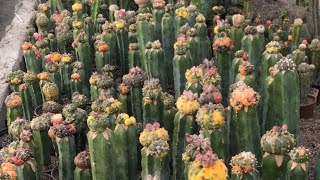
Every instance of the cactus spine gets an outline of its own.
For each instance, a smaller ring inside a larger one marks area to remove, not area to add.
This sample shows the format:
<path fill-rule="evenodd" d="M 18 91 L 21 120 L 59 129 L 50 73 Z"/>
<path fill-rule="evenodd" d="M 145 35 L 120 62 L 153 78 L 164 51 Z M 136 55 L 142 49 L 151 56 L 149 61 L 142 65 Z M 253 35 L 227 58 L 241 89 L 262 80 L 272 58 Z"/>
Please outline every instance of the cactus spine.
<path fill-rule="evenodd" d="M 197 94 L 194 94 L 190 91 L 184 91 L 183 95 L 182 95 L 178 99 L 176 103 L 178 111 L 175 116 L 174 123 L 174 128 L 172 146 L 173 169 L 173 179 L 183 179 L 183 172 L 184 166 L 182 160 L 182 156 L 181 156 L 184 150 L 187 145 L 186 144 L 185 136 L 187 133 L 192 134 L 194 133 L 196 129 L 195 124 L 195 119 L 194 115 L 199 108 L 200 104 L 197 101 Z"/>
<path fill-rule="evenodd" d="M 295 144 L 295 140 L 293 135 L 287 131 L 287 126 L 283 125 L 282 127 L 275 126 L 269 131 L 264 134 L 261 139 L 261 146 L 264 152 L 262 163 L 262 180 L 266 180 L 271 178 L 274 179 L 284 179 L 286 174 L 287 164 L 290 160 L 290 158 L 288 155 L 289 151 L 293 148 Z"/>
<path fill-rule="evenodd" d="M 289 155 L 291 158 L 287 165 L 287 174 L 286 178 L 289 180 L 296 180 L 303 179 L 307 179 L 309 168 L 310 168 L 309 165 L 308 161 L 310 157 L 310 151 L 304 147 L 297 147 L 290 151 Z"/>
<path fill-rule="evenodd" d="M 90 155 L 88 151 L 85 150 L 85 151 L 80 152 L 74 159 L 74 163 L 76 167 L 74 173 L 74 180 L 92 180 L 91 165 L 90 159 Z"/>
<path fill-rule="evenodd" d="M 23 116 L 23 105 L 22 107 L 23 101 L 21 97 L 18 92 L 14 92 L 7 96 L 5 100 L 5 104 L 7 108 L 7 127 L 10 127 L 11 123 L 15 121 L 18 117 L 22 118 Z"/>

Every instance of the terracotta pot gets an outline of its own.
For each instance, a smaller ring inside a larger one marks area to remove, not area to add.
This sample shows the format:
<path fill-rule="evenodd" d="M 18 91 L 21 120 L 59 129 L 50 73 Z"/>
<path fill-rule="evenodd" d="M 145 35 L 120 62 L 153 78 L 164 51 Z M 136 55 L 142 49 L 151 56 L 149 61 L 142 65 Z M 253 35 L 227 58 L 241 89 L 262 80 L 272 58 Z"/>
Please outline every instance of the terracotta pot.
<path fill-rule="evenodd" d="M 308 96 L 309 100 L 309 103 L 307 104 L 301 104 L 300 107 L 300 118 L 308 119 L 313 118 L 314 114 L 314 110 L 316 102 L 316 98 L 312 96 Z"/>
<path fill-rule="evenodd" d="M 135 3 L 140 7 L 145 7 L 145 5 L 150 1 L 148 0 L 134 0 Z"/>

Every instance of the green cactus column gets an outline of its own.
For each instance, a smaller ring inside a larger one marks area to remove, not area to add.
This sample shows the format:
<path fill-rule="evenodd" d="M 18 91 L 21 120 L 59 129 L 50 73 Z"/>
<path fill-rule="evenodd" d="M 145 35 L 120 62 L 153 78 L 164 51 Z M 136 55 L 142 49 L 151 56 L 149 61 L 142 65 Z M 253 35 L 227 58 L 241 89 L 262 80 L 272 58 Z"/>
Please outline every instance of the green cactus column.
<path fill-rule="evenodd" d="M 291 58 L 297 66 L 302 63 L 306 61 L 307 56 L 306 55 L 307 46 L 304 44 L 300 44 L 298 47 L 298 49 L 294 50 L 291 55 Z"/>
<path fill-rule="evenodd" d="M 200 94 L 201 93 L 203 88 L 201 83 L 200 83 L 203 76 L 203 73 L 201 68 L 199 67 L 194 67 L 196 66 L 192 67 L 192 68 L 187 70 L 185 74 L 185 77 L 187 81 L 186 84 L 186 90 L 189 90 L 193 92 L 194 93 Z"/>
<path fill-rule="evenodd" d="M 64 92 L 71 97 L 70 88 L 70 79 L 72 72 L 73 68 L 72 65 L 73 59 L 71 54 L 63 54 L 61 58 L 61 67 L 59 68 L 59 72 L 62 79 L 62 92 Z"/>
<path fill-rule="evenodd" d="M 141 154 L 142 158 L 141 160 L 142 172 L 141 176 L 143 180 L 146 180 L 153 177 L 156 177 L 161 180 L 165 180 L 169 179 L 170 174 L 169 161 L 168 154 L 169 156 L 169 146 L 168 142 L 169 138 L 168 133 L 164 128 L 160 128 L 160 124 L 156 122 L 153 124 L 147 124 L 146 127 L 140 135 L 139 140 L 143 147 L 141 150 Z"/>
<path fill-rule="evenodd" d="M 164 52 L 161 47 L 161 44 L 159 40 L 156 41 L 152 43 L 152 48 L 150 51 L 150 55 L 148 59 L 149 63 L 148 64 L 148 68 L 149 72 L 148 76 L 151 78 L 155 78 L 159 79 L 160 84 L 164 91 L 168 90 L 167 89 L 168 83 L 168 78 L 166 72 L 167 69 L 166 69 L 164 57 Z"/>
<path fill-rule="evenodd" d="M 50 52 L 57 52 L 58 50 L 57 45 L 58 47 L 57 40 L 54 34 L 50 33 L 48 35 L 48 46 L 50 50 Z"/>
<path fill-rule="evenodd" d="M 249 151 L 253 152 L 259 159 L 261 156 L 261 151 L 259 147 L 260 133 L 260 128 L 258 114 L 257 106 L 260 99 L 260 95 L 242 81 L 240 81 L 232 86 L 232 89 L 230 97 L 230 105 L 232 108 L 232 118 L 230 124 L 230 139 L 232 139 L 231 144 L 231 154 L 234 155 L 240 152 L 245 151 Z"/>
<path fill-rule="evenodd" d="M 34 107 L 33 103 L 34 104 L 32 100 L 32 95 L 31 88 L 29 88 L 30 84 L 26 83 L 19 85 L 19 92 L 22 99 L 22 103 L 23 113 L 24 118 L 28 120 L 32 120 L 34 112 L 35 105 Z"/>
<path fill-rule="evenodd" d="M 117 43 L 119 54 L 120 61 L 116 64 L 121 65 L 121 74 L 123 75 L 127 73 L 128 73 L 128 54 L 129 42 L 128 31 L 125 27 L 126 23 L 124 20 L 117 20 L 116 22 L 115 20 L 116 31 Z"/>
<path fill-rule="evenodd" d="M 142 98 L 143 100 L 142 88 L 143 84 L 146 79 L 146 75 L 142 70 L 142 69 L 138 67 L 135 67 L 130 69 L 129 74 L 123 76 L 123 83 L 130 86 L 131 104 L 132 111 L 131 109 L 132 114 L 137 120 L 137 122 L 142 123 L 143 121 L 143 113 L 142 104 L 143 106 Z"/>
<path fill-rule="evenodd" d="M 115 65 L 119 58 L 120 57 L 119 54 L 117 43 L 117 39 L 115 31 L 115 27 L 111 24 L 110 23 L 106 23 L 102 25 L 103 32 L 102 33 L 102 40 L 108 45 L 110 53 L 110 61 L 111 61 L 110 65 Z"/>
<path fill-rule="evenodd" d="M 216 57 L 216 64 L 218 72 L 222 79 L 221 86 L 221 90 L 223 98 L 223 104 L 226 105 L 229 98 L 230 75 L 230 70 L 232 59 L 231 51 L 233 47 L 233 43 L 231 39 L 227 37 L 223 37 L 215 40 L 212 46 L 214 51 L 215 51 Z"/>
<path fill-rule="evenodd" d="M 47 62 L 45 66 L 45 69 L 48 73 L 50 77 L 51 82 L 55 83 L 58 86 L 59 92 L 62 92 L 63 83 L 62 78 L 59 72 L 60 71 L 60 67 L 58 63 L 51 62 Z"/>
<path fill-rule="evenodd" d="M 102 68 L 107 64 L 112 64 L 111 59 L 111 54 L 109 50 L 109 46 L 104 42 L 98 42 L 98 45 L 97 50 L 95 54 L 95 60 L 96 68 L 97 72 L 101 74 L 102 72 Z"/>
<path fill-rule="evenodd" d="M 129 44 L 128 61 L 128 65 L 130 70 L 133 67 L 137 67 L 135 66 L 142 67 L 141 65 L 139 52 L 139 48 L 138 43 L 131 43 Z"/>
<path fill-rule="evenodd" d="M 215 150 L 215 152 L 219 158 L 219 159 L 223 159 L 224 161 L 228 161 L 229 156 L 228 151 L 229 134 L 228 136 L 229 129 L 228 131 L 229 124 L 227 124 L 226 111 L 225 113 L 224 107 L 220 104 L 214 104 L 210 103 L 202 106 L 201 107 L 198 112 L 196 116 L 196 121 L 203 131 L 203 133 L 204 137 L 208 138 L 210 141 L 211 148 Z"/>
<path fill-rule="evenodd" d="M 197 37 L 197 32 L 195 28 L 191 28 L 187 31 L 186 35 L 190 53 L 192 61 L 192 65 L 196 66 L 202 63 L 200 51 L 199 46 L 200 48 L 200 43 L 196 37 Z"/>
<path fill-rule="evenodd" d="M 196 23 L 194 27 L 196 28 L 198 34 L 196 38 L 197 39 L 199 43 L 198 52 L 199 53 L 198 62 L 201 62 L 205 59 L 211 59 L 212 57 L 212 53 L 211 44 L 210 40 L 208 36 L 208 28 L 206 24 L 206 20 L 204 16 L 201 14 L 199 14 L 196 19 Z M 195 61 L 194 59 L 193 61 Z"/>
<path fill-rule="evenodd" d="M 34 158 L 34 152 L 29 149 L 19 148 L 21 149 L 16 150 L 14 158 L 19 161 L 19 160 L 23 162 L 22 164 L 16 164 L 17 179 L 30 180 L 40 180 L 40 173 L 38 169 L 38 165 L 36 160 Z"/>
<path fill-rule="evenodd" d="M 188 13 L 188 9 L 185 7 L 183 6 L 181 7 L 177 9 L 176 8 L 175 15 L 174 27 L 175 29 L 175 38 L 178 38 L 180 34 L 180 27 L 184 25 L 188 22 L 187 19 Z"/>
<path fill-rule="evenodd" d="M 150 14 L 138 14 L 137 17 L 137 42 L 138 40 L 140 58 L 143 63 L 141 64 L 144 71 L 147 71 L 146 62 L 143 62 L 147 59 L 145 51 L 146 47 L 146 44 L 153 41 L 155 37 L 154 29 L 154 25 L 151 17 L 153 16 Z"/>
<path fill-rule="evenodd" d="M 51 165 L 51 153 L 53 149 L 52 142 L 48 134 L 48 131 L 50 127 L 49 122 L 50 124 L 50 119 L 43 116 L 39 116 L 41 117 L 34 118 L 31 122 L 32 135 L 34 140 L 34 145 L 36 150 L 35 154 L 35 158 L 41 169 L 43 169 L 47 166 Z"/>
<path fill-rule="evenodd" d="M 320 70 L 320 59 L 319 61 L 320 55 L 320 43 L 319 39 L 313 39 L 311 43 L 308 47 L 310 51 L 310 62 L 315 66 L 314 75 L 313 73 L 313 78 L 312 82 L 315 83 L 319 82 L 320 78 L 319 74 Z"/>
<path fill-rule="evenodd" d="M 270 76 L 266 78 L 265 83 L 266 85 L 263 96 L 264 98 L 262 121 L 263 121 L 262 132 L 272 128 L 274 125 L 278 125 L 287 124 L 290 132 L 298 139 L 300 119 L 300 115 L 299 111 L 300 105 L 299 78 L 296 70 L 296 66 L 292 60 L 284 58 L 277 62 L 275 66 L 270 70 Z M 290 91 L 287 90 L 290 89 Z"/>
<path fill-rule="evenodd" d="M 231 180 L 257 180 L 261 178 L 257 169 L 257 164 L 258 162 L 255 156 L 252 152 L 242 152 L 236 155 L 237 156 L 232 157 L 230 164 L 231 164 L 232 168 Z"/>
<path fill-rule="evenodd" d="M 131 106 L 131 102 L 130 87 L 127 85 L 123 83 L 121 83 L 118 88 L 119 95 L 118 97 L 119 103 L 120 101 L 122 105 L 121 108 L 120 112 L 123 113 L 132 114 L 131 111 L 132 110 Z"/>
<path fill-rule="evenodd" d="M 129 27 L 128 38 L 129 36 L 129 48 L 131 43 L 135 43 L 139 42 L 137 40 L 137 26 L 135 22 L 134 24 L 130 24 Z"/>
<path fill-rule="evenodd" d="M 150 73 L 149 64 L 151 63 L 150 56 L 152 48 L 152 42 L 147 42 L 145 46 L 145 48 L 143 52 L 143 55 L 140 56 L 140 63 L 143 71 L 144 70 L 149 78 L 150 75 Z"/>
<path fill-rule="evenodd" d="M 285 179 L 286 174 L 287 164 L 290 160 L 288 153 L 294 148 L 295 142 L 294 135 L 287 131 L 287 126 L 285 125 L 281 127 L 275 126 L 270 130 L 265 133 L 261 139 L 261 146 L 264 152 L 262 163 L 262 180 L 273 179 Z"/>
<path fill-rule="evenodd" d="M 7 123 L 7 127 L 10 127 L 11 123 L 15 121 L 16 119 L 20 117 L 21 119 L 23 116 L 23 105 L 22 107 L 23 101 L 19 93 L 15 92 L 14 92 L 7 96 L 5 100 L 5 104 L 7 108 L 7 117 L 6 115 Z"/>
<path fill-rule="evenodd" d="M 252 12 L 252 0 L 245 0 L 243 1 L 244 7 L 244 12 L 245 16 L 247 16 L 251 14 Z"/>
<path fill-rule="evenodd" d="M 244 33 L 244 37 L 243 37 L 241 42 L 242 44 L 242 50 L 248 53 L 248 61 L 254 65 L 254 67 L 260 67 L 261 59 L 261 54 L 263 53 L 264 49 L 261 48 L 261 44 L 257 29 L 255 26 L 249 26 L 245 28 Z M 255 73 L 254 73 L 257 78 L 258 76 L 258 68 L 256 68 Z"/>
<path fill-rule="evenodd" d="M 27 42 L 25 42 L 22 46 L 22 48 L 26 65 L 27 70 L 31 72 L 38 73 L 42 72 L 42 62 L 41 55 L 40 51 L 36 50 L 36 49 L 31 43 Z"/>
<path fill-rule="evenodd" d="M 127 114 L 119 114 L 119 115 L 116 121 L 116 126 L 114 130 L 114 139 L 113 152 L 115 155 L 115 161 L 117 169 L 116 179 L 131 180 L 136 180 L 138 171 L 138 151 L 137 153 L 138 145 L 137 132 L 136 121 L 134 117 L 131 117 Z"/>
<path fill-rule="evenodd" d="M 173 132 L 174 126 L 174 122 L 175 114 L 177 113 L 177 109 L 174 107 L 175 101 L 173 96 L 167 93 L 163 93 L 162 96 L 163 106 L 164 104 L 163 113 L 163 118 L 162 122 L 164 129 L 166 129 L 168 132 L 170 139 L 170 147 L 172 143 Z"/>
<path fill-rule="evenodd" d="M 165 0 L 157 0 L 153 2 L 153 6 L 152 17 L 154 21 L 154 36 L 155 40 L 163 41 L 162 40 L 162 32 L 161 34 L 162 26 L 161 28 L 162 23 L 162 19 L 165 13 L 165 7 L 166 3 Z"/>
<path fill-rule="evenodd" d="M 150 80 L 146 80 L 144 83 L 143 90 L 142 88 L 143 95 L 143 99 L 142 103 L 143 103 L 142 107 L 143 111 L 143 124 L 145 125 L 149 123 L 160 122 L 158 123 L 162 124 L 163 116 L 163 102 L 161 101 L 161 97 L 162 89 L 160 84 L 159 83 L 159 79 L 155 79 L 151 78 Z"/>
<path fill-rule="evenodd" d="M 70 86 L 70 94 L 72 95 L 77 92 L 80 93 L 82 93 L 83 87 L 80 75 L 75 73 L 71 75 Z"/>
<path fill-rule="evenodd" d="M 172 60 L 174 56 L 174 50 L 173 46 L 175 41 L 175 33 L 173 23 L 174 25 L 174 6 L 173 8 L 172 4 L 167 4 L 165 7 L 165 9 L 166 13 L 164 14 L 162 19 L 161 26 L 162 40 L 161 40 L 165 58 L 165 63 L 167 71 L 168 82 L 171 84 L 173 84 L 173 79 L 172 64 Z"/>
<path fill-rule="evenodd" d="M 292 39 L 291 50 L 292 51 L 296 50 L 299 46 L 301 42 L 301 38 L 303 31 L 303 23 L 304 23 L 302 19 L 298 18 L 296 20 L 295 18 L 293 25 L 292 23 L 292 28 L 290 34 L 292 35 Z"/>
<path fill-rule="evenodd" d="M 107 114 L 103 113 L 96 113 L 92 112 L 88 118 L 87 122 L 90 130 L 87 135 L 89 147 L 90 157 L 91 155 L 92 178 L 94 180 L 101 180 L 99 179 L 111 180 L 115 178 L 115 172 L 114 168 L 110 162 L 113 162 L 114 156 L 112 152 L 112 147 L 111 142 L 114 142 L 113 136 L 113 132 L 107 128 L 108 124 L 107 120 Z"/>
<path fill-rule="evenodd" d="M 75 139 L 73 134 L 74 134 L 76 130 L 74 125 L 65 123 L 61 116 L 61 124 L 55 124 L 55 122 L 51 128 L 50 127 L 49 133 L 52 139 L 54 139 L 57 144 L 57 149 L 59 156 L 58 160 L 59 162 L 59 179 L 72 180 L 74 179 L 74 171 L 75 167 L 74 162 L 71 160 L 74 159 L 76 155 L 76 148 Z"/>
<path fill-rule="evenodd" d="M 235 83 L 240 82 L 238 81 L 243 81 L 244 83 L 250 87 L 254 88 L 252 89 L 258 90 L 258 87 L 255 85 L 258 84 L 254 75 L 254 69 L 253 65 L 249 62 L 248 61 L 244 61 L 239 67 L 239 72 L 235 78 Z"/>
<path fill-rule="evenodd" d="M 309 169 L 310 169 L 308 161 L 311 155 L 309 150 L 304 147 L 297 147 L 290 151 L 289 155 L 291 159 L 288 163 L 287 166 L 287 177 L 286 175 L 287 180 L 292 180 L 307 179 Z"/>
<path fill-rule="evenodd" d="M 187 70 L 188 69 L 192 67 L 192 62 L 191 57 L 189 52 L 188 52 L 186 39 L 182 37 L 180 37 L 174 46 L 175 50 L 175 55 L 173 59 L 173 73 L 174 81 L 175 93 L 175 97 L 178 98 L 182 93 L 185 89 L 186 84 L 185 73 Z"/>
<path fill-rule="evenodd" d="M 91 160 L 89 152 L 86 150 L 81 152 L 74 158 L 74 163 L 76 167 L 74 171 L 74 180 L 92 180 L 91 165 L 90 158 Z"/>
<path fill-rule="evenodd" d="M 24 73 L 23 71 L 19 70 L 17 71 L 9 72 L 6 76 L 5 82 L 9 84 L 10 88 L 11 91 L 14 92 L 19 92 L 19 86 L 23 83 Z"/>
<path fill-rule="evenodd" d="M 78 37 L 73 44 L 76 50 L 76 52 L 77 60 L 83 63 L 84 67 L 85 75 L 84 82 L 88 82 L 91 74 L 92 72 L 92 63 L 90 45 L 88 42 L 88 37 L 86 33 L 81 31 Z"/>
<path fill-rule="evenodd" d="M 201 13 L 194 4 L 190 4 L 187 8 L 188 10 L 188 14 L 187 18 L 188 24 L 191 28 L 192 27 L 196 24 L 196 19 L 199 14 L 200 13 Z"/>
<path fill-rule="evenodd" d="M 197 101 L 197 94 L 194 94 L 190 91 L 184 91 L 184 93 L 178 99 L 176 103 L 178 111 L 175 116 L 174 121 L 174 127 L 172 145 L 173 170 L 173 179 L 179 180 L 180 179 L 184 179 L 183 174 L 184 165 L 182 159 L 182 154 L 184 150 L 187 145 L 185 138 L 186 133 L 193 134 L 196 130 L 196 128 L 195 115 L 194 115 L 199 108 L 200 104 Z"/>
<path fill-rule="evenodd" d="M 233 53 L 237 52 L 237 51 L 241 50 L 242 46 L 241 41 L 243 37 L 244 34 L 243 29 L 242 27 L 245 20 L 245 18 L 244 16 L 240 14 L 237 14 L 232 16 L 232 27 L 230 33 L 230 37 L 234 44 Z"/>
<path fill-rule="evenodd" d="M 88 97 L 90 97 L 90 92 L 89 87 L 90 89 L 90 85 L 89 81 L 85 81 L 85 75 L 83 62 L 82 64 L 80 61 L 77 61 L 72 64 L 73 68 L 72 74 L 73 73 L 75 73 L 80 75 L 81 82 L 83 83 L 82 90 L 83 94 L 84 94 Z M 70 76 L 71 78 L 71 75 Z"/>
<path fill-rule="evenodd" d="M 247 61 L 247 53 L 242 50 L 237 51 L 234 55 L 234 60 L 233 58 L 232 63 L 230 69 L 230 84 L 233 84 L 235 82 L 235 78 L 237 75 L 239 71 L 239 66 L 245 61 Z"/>

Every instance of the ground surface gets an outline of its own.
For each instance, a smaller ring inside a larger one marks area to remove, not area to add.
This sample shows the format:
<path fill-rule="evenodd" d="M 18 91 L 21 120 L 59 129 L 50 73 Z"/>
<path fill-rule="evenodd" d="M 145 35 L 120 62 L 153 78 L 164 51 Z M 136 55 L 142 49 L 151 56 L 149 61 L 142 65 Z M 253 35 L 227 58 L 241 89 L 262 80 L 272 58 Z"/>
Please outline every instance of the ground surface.
<path fill-rule="evenodd" d="M 11 22 L 15 15 L 15 6 L 18 2 L 18 0 L 0 0 L 0 41 L 4 35 L 5 35 L 5 30 L 7 26 L 11 24 Z"/>

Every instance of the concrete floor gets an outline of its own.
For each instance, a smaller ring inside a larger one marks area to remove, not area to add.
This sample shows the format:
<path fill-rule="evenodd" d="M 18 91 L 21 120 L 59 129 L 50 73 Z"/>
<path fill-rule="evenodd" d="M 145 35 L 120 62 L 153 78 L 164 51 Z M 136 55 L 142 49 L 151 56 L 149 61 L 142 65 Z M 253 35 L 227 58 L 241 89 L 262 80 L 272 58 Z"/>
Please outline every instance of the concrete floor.
<path fill-rule="evenodd" d="M 15 15 L 15 5 L 18 4 L 19 0 L 0 0 L 0 41 L 5 34 L 6 30 L 5 30 L 7 26 L 11 24 L 11 22 L 13 19 Z"/>

